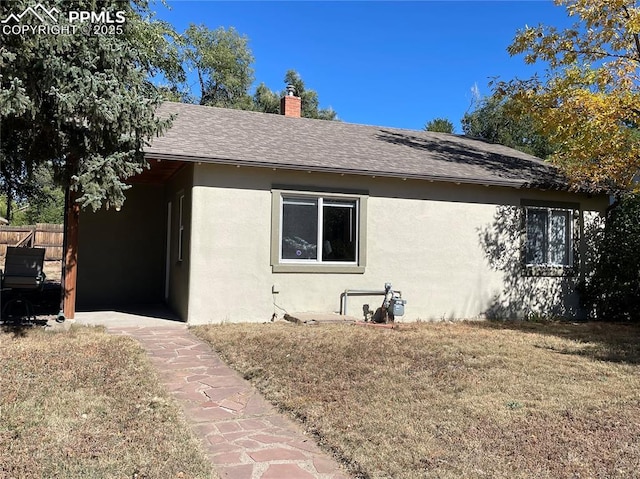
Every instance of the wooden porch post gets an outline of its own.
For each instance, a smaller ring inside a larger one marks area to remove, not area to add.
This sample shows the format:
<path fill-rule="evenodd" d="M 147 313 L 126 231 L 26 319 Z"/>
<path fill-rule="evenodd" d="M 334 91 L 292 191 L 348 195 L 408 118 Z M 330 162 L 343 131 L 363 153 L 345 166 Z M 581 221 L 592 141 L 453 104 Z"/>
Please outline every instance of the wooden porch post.
<path fill-rule="evenodd" d="M 77 194 L 69 189 L 67 196 L 65 219 L 65 243 L 63 277 L 63 312 L 66 319 L 74 319 L 75 315 L 76 297 L 77 269 L 78 243 L 78 228 L 79 222 L 80 206 L 76 201 Z"/>

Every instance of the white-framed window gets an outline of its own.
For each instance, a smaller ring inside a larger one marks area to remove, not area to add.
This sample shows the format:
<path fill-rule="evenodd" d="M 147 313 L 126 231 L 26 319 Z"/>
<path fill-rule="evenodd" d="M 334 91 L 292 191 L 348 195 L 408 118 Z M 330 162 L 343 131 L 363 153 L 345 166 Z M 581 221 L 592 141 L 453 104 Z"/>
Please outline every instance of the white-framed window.
<path fill-rule="evenodd" d="M 271 263 L 274 272 L 364 273 L 366 262 L 366 215 L 368 195 L 366 192 L 317 192 L 283 187 L 272 190 L 272 222 Z"/>
<path fill-rule="evenodd" d="M 525 264 L 529 266 L 573 267 L 574 259 L 574 247 L 573 243 L 574 233 L 574 210 L 569 208 L 563 208 L 536 206 L 525 206 L 525 233 L 526 237 L 524 254 Z"/>
<path fill-rule="evenodd" d="M 358 250 L 358 199 L 282 195 L 281 200 L 280 262 L 343 263 L 357 264 Z"/>

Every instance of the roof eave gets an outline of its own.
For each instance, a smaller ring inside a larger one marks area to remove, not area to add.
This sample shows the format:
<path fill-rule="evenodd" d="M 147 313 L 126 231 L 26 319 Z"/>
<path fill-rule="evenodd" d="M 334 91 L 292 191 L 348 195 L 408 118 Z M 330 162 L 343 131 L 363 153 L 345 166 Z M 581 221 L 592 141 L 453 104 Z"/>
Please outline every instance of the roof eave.
<path fill-rule="evenodd" d="M 299 171 L 309 171 L 321 173 L 346 174 L 362 176 L 433 181 L 461 184 L 465 184 L 519 188 L 554 189 L 568 189 L 567 185 L 553 184 L 532 184 L 522 180 L 510 180 L 504 179 L 496 180 L 478 179 L 452 176 L 411 174 L 385 171 L 375 171 L 355 169 L 279 163 L 264 162 L 252 160 L 244 160 L 232 158 L 206 157 L 197 157 L 172 153 L 166 153 L 155 151 L 146 151 L 145 155 L 146 159 L 189 162 L 194 163 L 205 163 L 246 167 L 252 167 Z"/>

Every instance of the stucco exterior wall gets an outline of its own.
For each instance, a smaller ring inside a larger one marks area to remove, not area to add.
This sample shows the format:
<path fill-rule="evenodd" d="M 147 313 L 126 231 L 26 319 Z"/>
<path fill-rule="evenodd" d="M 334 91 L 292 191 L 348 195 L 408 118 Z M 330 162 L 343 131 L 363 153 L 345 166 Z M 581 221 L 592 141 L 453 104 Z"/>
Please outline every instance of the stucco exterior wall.
<path fill-rule="evenodd" d="M 114 307 L 137 304 L 150 304 L 162 302 L 164 259 L 164 240 L 165 222 L 164 211 L 161 206 L 164 198 L 164 187 L 155 185 L 137 185 L 127 192 L 127 199 L 121 211 L 110 210 L 84 211 L 80 214 L 77 289 L 77 309 Z"/>
<path fill-rule="evenodd" d="M 382 289 L 385 282 L 391 282 L 408 302 L 403 320 L 424 320 L 474 318 L 487 315 L 516 316 L 535 313 L 579 315 L 577 297 L 571 292 L 578 278 L 528 278 L 517 274 L 519 241 L 510 241 L 519 234 L 512 229 L 519 224 L 515 217 L 510 221 L 503 220 L 519 209 L 522 199 L 572 202 L 579 202 L 583 210 L 603 212 L 607 205 L 606 197 L 590 198 L 562 192 L 551 192 L 372 177 L 351 177 L 326 174 L 200 164 L 193 167 L 191 252 L 188 321 L 194 324 L 215 322 L 269 321 L 274 312 L 281 316 L 282 308 L 290 312 L 338 312 L 340 307 L 340 294 L 346 289 Z M 368 190 L 366 221 L 367 262 L 364 273 L 274 273 L 271 265 L 272 209 L 272 189 L 274 185 L 289 185 L 303 189 Z M 364 302 L 375 309 L 382 302 L 382 296 L 349 298 L 349 314 L 360 317 Z M 500 246 L 500 241 L 514 242 Z"/>

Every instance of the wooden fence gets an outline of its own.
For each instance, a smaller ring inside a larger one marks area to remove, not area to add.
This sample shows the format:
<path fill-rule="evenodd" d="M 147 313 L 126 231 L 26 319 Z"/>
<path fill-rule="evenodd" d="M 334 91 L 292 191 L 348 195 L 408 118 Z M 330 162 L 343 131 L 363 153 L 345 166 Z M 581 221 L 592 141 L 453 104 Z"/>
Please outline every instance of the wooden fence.
<path fill-rule="evenodd" d="M 0 226 L 0 258 L 5 257 L 7 246 L 20 246 L 41 247 L 45 248 L 45 261 L 60 261 L 63 257 L 63 244 L 64 234 L 63 225 L 55 224 L 37 224 L 33 226 Z"/>

